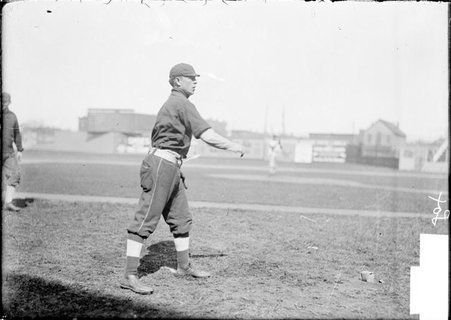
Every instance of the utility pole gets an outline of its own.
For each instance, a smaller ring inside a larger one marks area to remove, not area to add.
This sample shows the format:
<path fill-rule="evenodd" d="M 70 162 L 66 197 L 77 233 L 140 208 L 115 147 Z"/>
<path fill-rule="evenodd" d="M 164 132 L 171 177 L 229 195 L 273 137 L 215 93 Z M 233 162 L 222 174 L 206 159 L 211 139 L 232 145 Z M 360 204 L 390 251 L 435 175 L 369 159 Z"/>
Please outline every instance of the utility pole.
<path fill-rule="evenodd" d="M 264 127 L 264 134 L 266 137 L 267 131 L 267 125 L 268 109 L 268 105 L 266 105 L 265 112 Z"/>
<path fill-rule="evenodd" d="M 282 135 L 285 135 L 286 131 L 285 133 L 285 108 L 283 105 L 282 110 Z"/>

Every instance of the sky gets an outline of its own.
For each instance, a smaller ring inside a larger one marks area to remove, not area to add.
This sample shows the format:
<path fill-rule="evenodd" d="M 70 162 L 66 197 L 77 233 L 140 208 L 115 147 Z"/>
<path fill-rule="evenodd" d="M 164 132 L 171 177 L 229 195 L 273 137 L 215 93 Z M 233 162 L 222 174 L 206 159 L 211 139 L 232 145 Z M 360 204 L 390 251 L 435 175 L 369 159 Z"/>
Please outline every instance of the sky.
<path fill-rule="evenodd" d="M 220 2 L 147 1 L 145 6 L 138 1 L 81 1 L 12 2 L 2 9 L 3 91 L 10 92 L 12 99 L 11 108 L 17 115 L 21 124 L 36 122 L 45 125 L 77 130 L 79 117 L 87 115 L 87 108 L 110 108 L 133 109 L 136 113 L 156 114 L 170 93 L 168 78 L 170 67 L 181 62 L 191 63 L 200 75 L 195 94 L 190 98 L 204 118 L 226 121 L 229 129 L 301 135 L 312 133 L 357 133 L 377 120 L 382 119 L 398 124 L 409 140 L 431 140 L 448 135 L 448 70 L 447 5 L 443 3 L 392 2 L 388 3 L 361 2 L 317 3 L 294 1 L 249 1 L 225 4 Z"/>

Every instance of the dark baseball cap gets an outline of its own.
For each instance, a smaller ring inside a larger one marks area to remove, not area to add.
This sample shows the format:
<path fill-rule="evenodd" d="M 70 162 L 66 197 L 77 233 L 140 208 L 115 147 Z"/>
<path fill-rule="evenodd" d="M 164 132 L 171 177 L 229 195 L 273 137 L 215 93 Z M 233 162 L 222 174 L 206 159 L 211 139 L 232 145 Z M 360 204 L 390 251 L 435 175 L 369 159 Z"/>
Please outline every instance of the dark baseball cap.
<path fill-rule="evenodd" d="M 185 63 L 181 63 L 172 67 L 169 74 L 169 77 L 172 78 L 179 76 L 192 76 L 196 77 L 200 76 L 200 75 L 196 73 L 194 69 L 191 65 Z"/>

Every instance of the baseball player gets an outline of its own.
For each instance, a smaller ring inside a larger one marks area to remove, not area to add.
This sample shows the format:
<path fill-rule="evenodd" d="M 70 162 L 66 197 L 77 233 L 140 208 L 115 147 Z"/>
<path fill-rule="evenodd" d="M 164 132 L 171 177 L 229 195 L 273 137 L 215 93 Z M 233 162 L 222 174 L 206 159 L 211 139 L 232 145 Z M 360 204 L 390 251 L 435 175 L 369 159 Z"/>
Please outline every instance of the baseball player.
<path fill-rule="evenodd" d="M 189 235 L 192 223 L 192 216 L 188 207 L 188 202 L 185 190 L 185 179 L 181 171 L 182 164 L 188 153 L 192 137 L 199 138 L 213 147 L 234 152 L 243 156 L 243 146 L 218 135 L 200 115 L 194 105 L 188 100 L 195 90 L 199 76 L 190 64 L 180 63 L 171 68 L 169 75 L 169 82 L 172 87 L 171 94 L 158 112 L 155 124 L 151 134 L 151 149 L 143 161 L 140 170 L 140 175 L 142 192 L 139 200 L 138 207 L 133 220 L 127 229 L 126 260 L 125 274 L 120 283 L 121 287 L 142 294 L 149 294 L 153 292 L 152 288 L 142 283 L 137 276 L 137 270 L 144 241 L 154 232 L 162 215 L 173 234 L 177 260 L 177 267 L 176 274 L 180 276 L 189 276 L 197 278 L 210 277 L 209 273 L 195 268 L 189 261 Z"/>
<path fill-rule="evenodd" d="M 2 173 L 2 204 L 4 209 L 16 212 L 21 210 L 11 202 L 13 201 L 16 189 L 19 185 L 21 176 L 19 165 L 22 157 L 22 151 L 23 151 L 21 135 L 17 118 L 15 114 L 8 109 L 11 102 L 11 96 L 5 92 L 2 95 Z M 17 149 L 17 154 L 13 145 L 14 143 Z"/>
<path fill-rule="evenodd" d="M 269 161 L 269 174 L 273 176 L 276 172 L 276 160 L 277 156 L 282 149 L 282 146 L 280 140 L 277 135 L 273 135 L 272 139 L 269 143 L 268 155 Z"/>

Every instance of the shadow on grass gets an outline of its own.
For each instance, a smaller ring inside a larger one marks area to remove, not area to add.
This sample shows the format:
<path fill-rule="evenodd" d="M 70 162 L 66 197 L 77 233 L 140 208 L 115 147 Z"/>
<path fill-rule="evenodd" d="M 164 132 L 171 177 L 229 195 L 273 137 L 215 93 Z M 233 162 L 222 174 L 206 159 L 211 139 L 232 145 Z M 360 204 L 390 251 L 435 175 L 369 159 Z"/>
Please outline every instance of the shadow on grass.
<path fill-rule="evenodd" d="M 190 254 L 190 258 L 209 258 L 224 257 L 229 255 L 222 253 L 221 253 L 214 253 L 210 254 Z"/>
<path fill-rule="evenodd" d="M 147 249 L 148 253 L 142 257 L 140 261 L 140 265 L 138 269 L 138 273 L 140 277 L 157 272 L 160 268 L 164 266 L 169 267 L 175 269 L 177 265 L 175 246 L 173 241 L 166 240 L 150 245 Z"/>
<path fill-rule="evenodd" d="M 147 248 L 148 252 L 145 256 L 141 257 L 140 264 L 138 270 L 139 277 L 148 275 L 156 272 L 162 267 L 168 267 L 173 269 L 177 269 L 177 263 L 175 246 L 173 241 L 166 240 L 168 241 L 162 241 L 152 245 Z M 223 253 L 217 252 L 206 252 L 199 254 L 190 254 L 190 259 L 203 258 L 213 258 L 226 256 L 228 255 Z M 210 251 L 211 250 L 205 249 L 204 250 Z"/>
<path fill-rule="evenodd" d="M 30 204 L 34 202 L 36 200 L 33 198 L 25 198 L 23 199 L 14 199 L 13 201 L 14 205 L 20 208 L 24 208 L 28 206 Z"/>
<path fill-rule="evenodd" d="M 155 318 L 183 318 L 182 314 L 169 310 L 154 307 L 151 302 L 151 296 L 143 296 L 150 298 L 144 302 L 139 302 L 139 299 L 132 299 L 128 293 L 122 297 L 88 291 L 79 285 L 66 285 L 58 281 L 51 281 L 38 277 L 34 277 L 22 274 L 9 274 L 5 281 L 3 281 L 2 296 L 2 316 L 5 318 L 46 318 L 50 317 L 55 318 L 81 317 L 96 318 L 132 318 L 136 317 Z"/>

